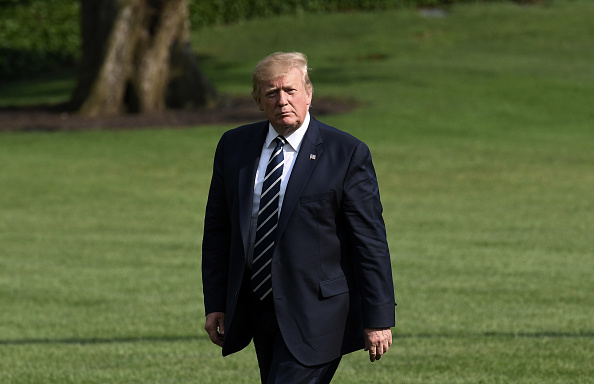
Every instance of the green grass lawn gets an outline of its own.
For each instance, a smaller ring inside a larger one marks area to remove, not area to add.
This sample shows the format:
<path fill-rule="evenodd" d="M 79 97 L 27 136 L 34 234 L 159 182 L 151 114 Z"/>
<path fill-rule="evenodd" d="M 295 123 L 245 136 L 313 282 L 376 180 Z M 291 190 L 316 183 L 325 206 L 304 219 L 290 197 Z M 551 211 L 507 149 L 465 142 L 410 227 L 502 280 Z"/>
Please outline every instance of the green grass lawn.
<path fill-rule="evenodd" d="M 592 49 L 594 1 L 554 1 L 533 8 L 506 4 L 457 6 L 444 18 L 425 18 L 413 11 L 280 17 L 200 30 L 193 36 L 204 70 L 222 92 L 249 94 L 251 69 L 258 59 L 275 50 L 301 50 L 309 55 L 316 95 L 360 101 L 362 107 L 345 115 L 326 117 L 324 121 L 358 136 L 370 145 L 378 174 L 392 258 L 398 305 L 394 347 L 382 360 L 371 365 L 363 351 L 345 357 L 335 379 L 336 383 L 594 383 L 594 123 L 594 53 Z M 216 141 L 229 126 L 182 130 L 112 131 L 0 134 L 0 383 L 256 383 L 258 375 L 252 348 L 223 359 L 204 333 L 200 269 L 202 219 Z M 0 104 L 55 102 L 66 99 L 74 82 L 72 74 L 0 86 Z"/>

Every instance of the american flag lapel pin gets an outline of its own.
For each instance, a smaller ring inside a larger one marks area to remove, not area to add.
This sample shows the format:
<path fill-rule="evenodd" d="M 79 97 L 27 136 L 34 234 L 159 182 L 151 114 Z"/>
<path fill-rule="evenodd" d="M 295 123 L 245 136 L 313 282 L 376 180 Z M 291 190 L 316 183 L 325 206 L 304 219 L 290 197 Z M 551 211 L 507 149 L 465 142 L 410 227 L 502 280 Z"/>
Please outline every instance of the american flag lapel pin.
<path fill-rule="evenodd" d="M 310 160 L 315 160 L 316 159 L 316 155 L 314 154 L 310 154 L 310 157 L 309 155 Z"/>

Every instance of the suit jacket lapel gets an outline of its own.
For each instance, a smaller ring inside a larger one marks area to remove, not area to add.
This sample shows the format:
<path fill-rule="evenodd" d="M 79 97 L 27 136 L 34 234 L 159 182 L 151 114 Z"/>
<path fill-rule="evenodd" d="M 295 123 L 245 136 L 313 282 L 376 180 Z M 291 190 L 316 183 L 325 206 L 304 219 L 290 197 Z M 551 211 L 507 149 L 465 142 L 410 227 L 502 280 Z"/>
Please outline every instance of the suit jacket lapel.
<path fill-rule="evenodd" d="M 300 196 L 303 189 L 307 182 L 323 151 L 322 141 L 317 122 L 312 116 L 307 132 L 304 137 L 292 170 L 288 184 L 286 189 L 279 219 L 277 231 L 276 235 L 278 240 L 284 229 Z"/>
<path fill-rule="evenodd" d="M 239 207 L 239 223 L 244 249 L 244 255 L 247 256 L 249 244 L 249 237 L 251 221 L 255 175 L 258 166 L 263 144 L 265 140 L 268 128 L 268 122 L 266 121 L 255 127 L 254 133 L 250 138 L 251 140 L 241 143 L 243 153 L 241 157 L 242 161 L 239 171 L 238 189 Z"/>

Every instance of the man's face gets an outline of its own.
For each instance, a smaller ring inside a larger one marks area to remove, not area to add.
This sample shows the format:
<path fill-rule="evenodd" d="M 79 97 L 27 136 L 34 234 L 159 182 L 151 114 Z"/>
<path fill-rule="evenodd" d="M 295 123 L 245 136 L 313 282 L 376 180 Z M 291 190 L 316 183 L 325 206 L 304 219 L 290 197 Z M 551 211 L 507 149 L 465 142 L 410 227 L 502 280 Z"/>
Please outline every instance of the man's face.
<path fill-rule="evenodd" d="M 266 115 L 272 125 L 279 134 L 286 135 L 291 133 L 301 126 L 306 116 L 312 97 L 312 92 L 305 89 L 302 71 L 297 68 L 292 68 L 290 72 L 285 76 L 269 81 L 262 81 L 259 85 L 259 99 L 257 102 L 260 108 Z"/>

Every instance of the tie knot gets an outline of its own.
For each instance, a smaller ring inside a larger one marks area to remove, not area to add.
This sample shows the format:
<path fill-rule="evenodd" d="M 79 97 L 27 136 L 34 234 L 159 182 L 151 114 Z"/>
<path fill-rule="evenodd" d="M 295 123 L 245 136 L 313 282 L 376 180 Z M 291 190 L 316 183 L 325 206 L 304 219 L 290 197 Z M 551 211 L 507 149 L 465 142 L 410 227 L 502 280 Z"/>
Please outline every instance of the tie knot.
<path fill-rule="evenodd" d="M 286 139 L 282 136 L 280 135 L 275 138 L 276 144 L 277 147 L 281 147 L 286 143 Z"/>

